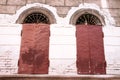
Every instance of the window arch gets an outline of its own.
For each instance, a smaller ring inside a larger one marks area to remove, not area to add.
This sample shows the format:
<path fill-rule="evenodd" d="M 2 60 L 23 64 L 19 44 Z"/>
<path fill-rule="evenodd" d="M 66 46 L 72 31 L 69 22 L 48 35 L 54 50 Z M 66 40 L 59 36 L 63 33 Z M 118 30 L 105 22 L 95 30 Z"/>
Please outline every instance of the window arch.
<path fill-rule="evenodd" d="M 42 22 L 42 23 L 53 24 L 53 23 L 56 23 L 56 20 L 55 17 L 52 12 L 45 8 L 42 7 L 32 7 L 32 8 L 30 8 L 22 12 L 18 18 L 16 22 L 17 23 L 23 24 L 23 23 L 39 23 Z M 31 19 L 31 18 L 33 18 Z M 39 18 L 39 19 L 38 19 Z M 30 19 L 31 19 L 31 20 Z M 33 20 L 32 20 L 33 19 Z"/>
<path fill-rule="evenodd" d="M 85 13 L 83 14 L 79 17 L 78 18 L 76 21 L 76 26 L 78 24 L 82 24 L 95 25 L 102 25 L 101 20 L 100 22 L 99 18 L 92 14 L 88 13 Z"/>
<path fill-rule="evenodd" d="M 92 25 L 105 25 L 104 17 L 96 10 L 90 9 L 80 9 L 75 12 L 73 14 L 70 19 L 70 22 L 69 23 L 74 25 L 78 24 L 82 24 L 86 23 Z"/>

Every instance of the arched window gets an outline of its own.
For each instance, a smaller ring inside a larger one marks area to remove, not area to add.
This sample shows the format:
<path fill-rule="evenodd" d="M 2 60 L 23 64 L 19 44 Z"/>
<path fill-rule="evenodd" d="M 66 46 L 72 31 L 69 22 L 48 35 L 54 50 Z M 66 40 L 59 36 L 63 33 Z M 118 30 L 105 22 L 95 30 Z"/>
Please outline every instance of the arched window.
<path fill-rule="evenodd" d="M 103 16 L 103 15 L 100 14 L 97 10 L 89 9 L 80 9 L 76 11 L 72 14 L 72 15 L 70 19 L 70 22 L 68 23 L 75 25 L 82 24 L 95 25 L 101 25 L 101 26 L 105 25 L 105 20 Z"/>
<path fill-rule="evenodd" d="M 49 10 L 45 8 L 39 7 L 35 6 L 37 7 L 32 7 L 25 10 L 21 13 L 16 21 L 16 23 L 24 24 L 25 23 L 39 23 L 52 24 L 56 23 L 56 20 L 54 14 Z"/>
<path fill-rule="evenodd" d="M 78 24 L 82 24 L 95 25 L 102 25 L 101 20 L 100 22 L 99 18 L 92 14 L 86 13 L 83 14 L 79 17 L 78 18 L 76 22 L 76 26 Z"/>
<path fill-rule="evenodd" d="M 35 12 L 37 13 L 32 13 L 27 16 L 24 20 L 23 23 L 41 23 L 50 24 L 49 18 L 44 14 L 43 13 Z"/>

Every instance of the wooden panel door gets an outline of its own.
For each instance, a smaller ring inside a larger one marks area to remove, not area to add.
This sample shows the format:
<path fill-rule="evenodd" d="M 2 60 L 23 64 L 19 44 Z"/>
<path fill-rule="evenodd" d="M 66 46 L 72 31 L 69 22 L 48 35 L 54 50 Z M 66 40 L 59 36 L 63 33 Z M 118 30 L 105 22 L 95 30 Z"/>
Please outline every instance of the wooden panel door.
<path fill-rule="evenodd" d="M 46 74 L 48 73 L 49 63 L 49 43 L 50 29 L 49 25 L 45 24 L 23 24 L 22 30 L 22 34 L 21 45 L 20 56 L 18 66 L 19 66 L 18 69 L 18 73 L 21 74 Z"/>
<path fill-rule="evenodd" d="M 106 72 L 106 65 L 104 53 L 103 39 L 103 35 L 102 28 L 101 26 L 89 25 L 77 25 L 76 28 L 76 32 L 77 48 L 77 59 L 76 63 L 77 65 L 77 73 L 80 74 L 105 74 Z"/>

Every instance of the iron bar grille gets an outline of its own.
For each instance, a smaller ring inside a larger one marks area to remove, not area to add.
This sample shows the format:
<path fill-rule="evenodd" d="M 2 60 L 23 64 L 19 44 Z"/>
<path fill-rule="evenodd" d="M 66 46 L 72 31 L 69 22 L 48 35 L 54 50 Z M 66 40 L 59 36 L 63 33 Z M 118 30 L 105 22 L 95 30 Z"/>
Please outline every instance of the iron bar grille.
<path fill-rule="evenodd" d="M 99 18 L 94 15 L 87 13 L 86 13 L 82 15 L 77 19 L 76 24 L 82 24 L 95 25 L 102 25 L 100 20 L 99 19 Z"/>
<path fill-rule="evenodd" d="M 48 17 L 42 13 L 31 13 L 33 14 L 29 14 L 25 19 L 23 22 L 24 23 L 41 23 L 50 24 Z"/>

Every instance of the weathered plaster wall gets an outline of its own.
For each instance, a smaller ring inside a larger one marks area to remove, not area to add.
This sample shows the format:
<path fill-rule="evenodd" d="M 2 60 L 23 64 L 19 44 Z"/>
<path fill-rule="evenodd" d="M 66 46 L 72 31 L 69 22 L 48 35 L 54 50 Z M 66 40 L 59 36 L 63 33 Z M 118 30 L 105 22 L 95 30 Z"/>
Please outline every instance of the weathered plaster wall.
<path fill-rule="evenodd" d="M 118 0 L 13 0 L 1 0 L 0 3 L 0 74 L 8 74 L 12 73 L 16 74 L 17 72 L 17 64 L 19 55 L 21 36 L 21 31 L 22 25 L 20 24 L 16 24 L 15 22 L 18 18 L 20 14 L 23 11 L 31 7 L 35 6 L 42 7 L 46 8 L 52 12 L 56 19 L 56 24 L 52 24 L 51 27 L 50 46 L 50 61 L 51 59 L 50 65 L 50 69 L 49 74 L 76 74 L 76 63 L 75 65 L 76 57 L 76 45 L 75 30 L 75 26 L 69 24 L 70 19 L 72 15 L 74 15 L 75 10 L 84 9 L 94 9 L 98 11 L 104 18 L 105 20 L 105 24 L 103 27 L 104 36 L 105 52 L 107 63 L 107 74 L 120 74 L 120 53 L 119 55 L 120 49 L 120 28 L 117 26 L 120 26 L 120 13 L 119 15 L 120 9 L 120 5 L 119 7 L 120 1 Z M 33 4 L 36 3 L 38 4 Z"/>

